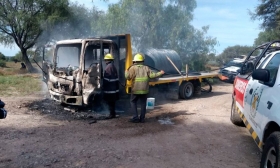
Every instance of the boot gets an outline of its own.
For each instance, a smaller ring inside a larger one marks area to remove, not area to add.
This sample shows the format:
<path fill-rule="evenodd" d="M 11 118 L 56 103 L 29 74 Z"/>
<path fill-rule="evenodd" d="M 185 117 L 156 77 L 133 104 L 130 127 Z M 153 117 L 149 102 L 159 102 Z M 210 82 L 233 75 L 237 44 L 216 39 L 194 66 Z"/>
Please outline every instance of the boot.
<path fill-rule="evenodd" d="M 105 118 L 108 119 L 116 118 L 116 114 L 115 111 L 110 111 L 110 115 L 107 117 Z"/>

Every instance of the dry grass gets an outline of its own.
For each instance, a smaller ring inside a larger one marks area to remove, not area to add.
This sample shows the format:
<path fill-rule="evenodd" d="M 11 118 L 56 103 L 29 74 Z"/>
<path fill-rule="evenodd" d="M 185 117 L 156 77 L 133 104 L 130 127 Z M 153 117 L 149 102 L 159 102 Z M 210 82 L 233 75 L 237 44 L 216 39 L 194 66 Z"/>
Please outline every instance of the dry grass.
<path fill-rule="evenodd" d="M 0 96 L 21 96 L 33 94 L 37 92 L 41 91 L 42 83 L 41 78 L 42 80 L 42 78 L 41 74 L 28 73 L 26 69 L 20 69 L 21 65 L 19 64 L 21 63 L 7 62 L 5 68 L 0 68 Z"/>

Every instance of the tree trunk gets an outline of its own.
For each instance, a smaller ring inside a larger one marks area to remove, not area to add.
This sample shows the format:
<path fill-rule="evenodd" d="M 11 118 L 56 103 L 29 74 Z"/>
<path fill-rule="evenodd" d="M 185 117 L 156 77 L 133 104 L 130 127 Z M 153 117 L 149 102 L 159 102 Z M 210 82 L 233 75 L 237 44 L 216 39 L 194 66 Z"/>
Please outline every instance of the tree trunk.
<path fill-rule="evenodd" d="M 36 71 L 36 70 L 32 65 L 29 59 L 27 54 L 27 50 L 23 49 L 21 50 L 22 54 L 22 59 L 25 64 L 27 68 L 28 72 L 33 73 L 37 72 Z"/>

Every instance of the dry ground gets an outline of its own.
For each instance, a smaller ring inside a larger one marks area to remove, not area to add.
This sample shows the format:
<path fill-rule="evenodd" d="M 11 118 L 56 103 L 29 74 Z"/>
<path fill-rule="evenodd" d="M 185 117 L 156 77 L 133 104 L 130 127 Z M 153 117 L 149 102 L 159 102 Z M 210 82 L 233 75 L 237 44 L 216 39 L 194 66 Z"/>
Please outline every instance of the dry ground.
<path fill-rule="evenodd" d="M 88 112 L 74 112 L 68 111 L 62 106 L 42 95 L 31 95 L 27 97 L 2 97 L 8 111 L 8 117 L 4 120 L 0 120 L 0 167 L 7 168 L 35 168 L 48 167 L 57 168 L 70 167 L 93 168 L 98 167 L 107 168 L 169 168 L 173 167 L 196 168 L 238 168 L 259 167 L 260 152 L 246 129 L 234 126 L 229 119 L 230 113 L 232 84 L 221 83 L 213 86 L 213 92 L 196 97 L 190 100 L 162 100 L 156 99 L 156 109 L 148 111 L 146 123 L 129 123 L 128 120 L 131 116 L 127 107 L 119 118 L 110 120 L 102 120 L 103 114 Z M 128 101 L 121 101 L 117 104 L 121 107 L 126 107 Z"/>

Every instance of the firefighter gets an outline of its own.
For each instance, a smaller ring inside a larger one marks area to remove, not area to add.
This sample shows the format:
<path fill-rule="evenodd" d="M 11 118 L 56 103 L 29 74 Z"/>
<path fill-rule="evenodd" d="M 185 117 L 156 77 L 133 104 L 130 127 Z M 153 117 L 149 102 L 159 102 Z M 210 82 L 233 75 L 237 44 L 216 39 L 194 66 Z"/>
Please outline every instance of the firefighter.
<path fill-rule="evenodd" d="M 119 82 L 117 70 L 113 63 L 114 58 L 113 57 L 111 54 L 106 54 L 104 57 L 104 58 L 106 65 L 104 73 L 103 84 L 103 89 L 104 97 L 103 97 L 109 108 L 110 114 L 107 118 L 106 116 L 107 119 L 116 118 L 115 106 L 116 102 L 119 98 Z"/>
<path fill-rule="evenodd" d="M 149 90 L 149 79 L 158 77 L 164 74 L 164 71 L 162 70 L 159 72 L 155 73 L 150 70 L 149 67 L 144 65 L 144 58 L 143 54 L 139 53 L 137 53 L 134 57 L 133 61 L 133 65 L 127 70 L 125 72 L 125 78 L 132 81 L 131 96 L 130 100 L 132 111 L 133 109 L 134 115 L 132 119 L 130 119 L 130 122 L 137 123 L 139 122 L 144 123 L 145 121 L 146 107 L 146 103 L 147 97 Z M 138 116 L 137 105 L 137 101 L 139 100 L 140 102 L 141 110 L 140 119 Z"/>

